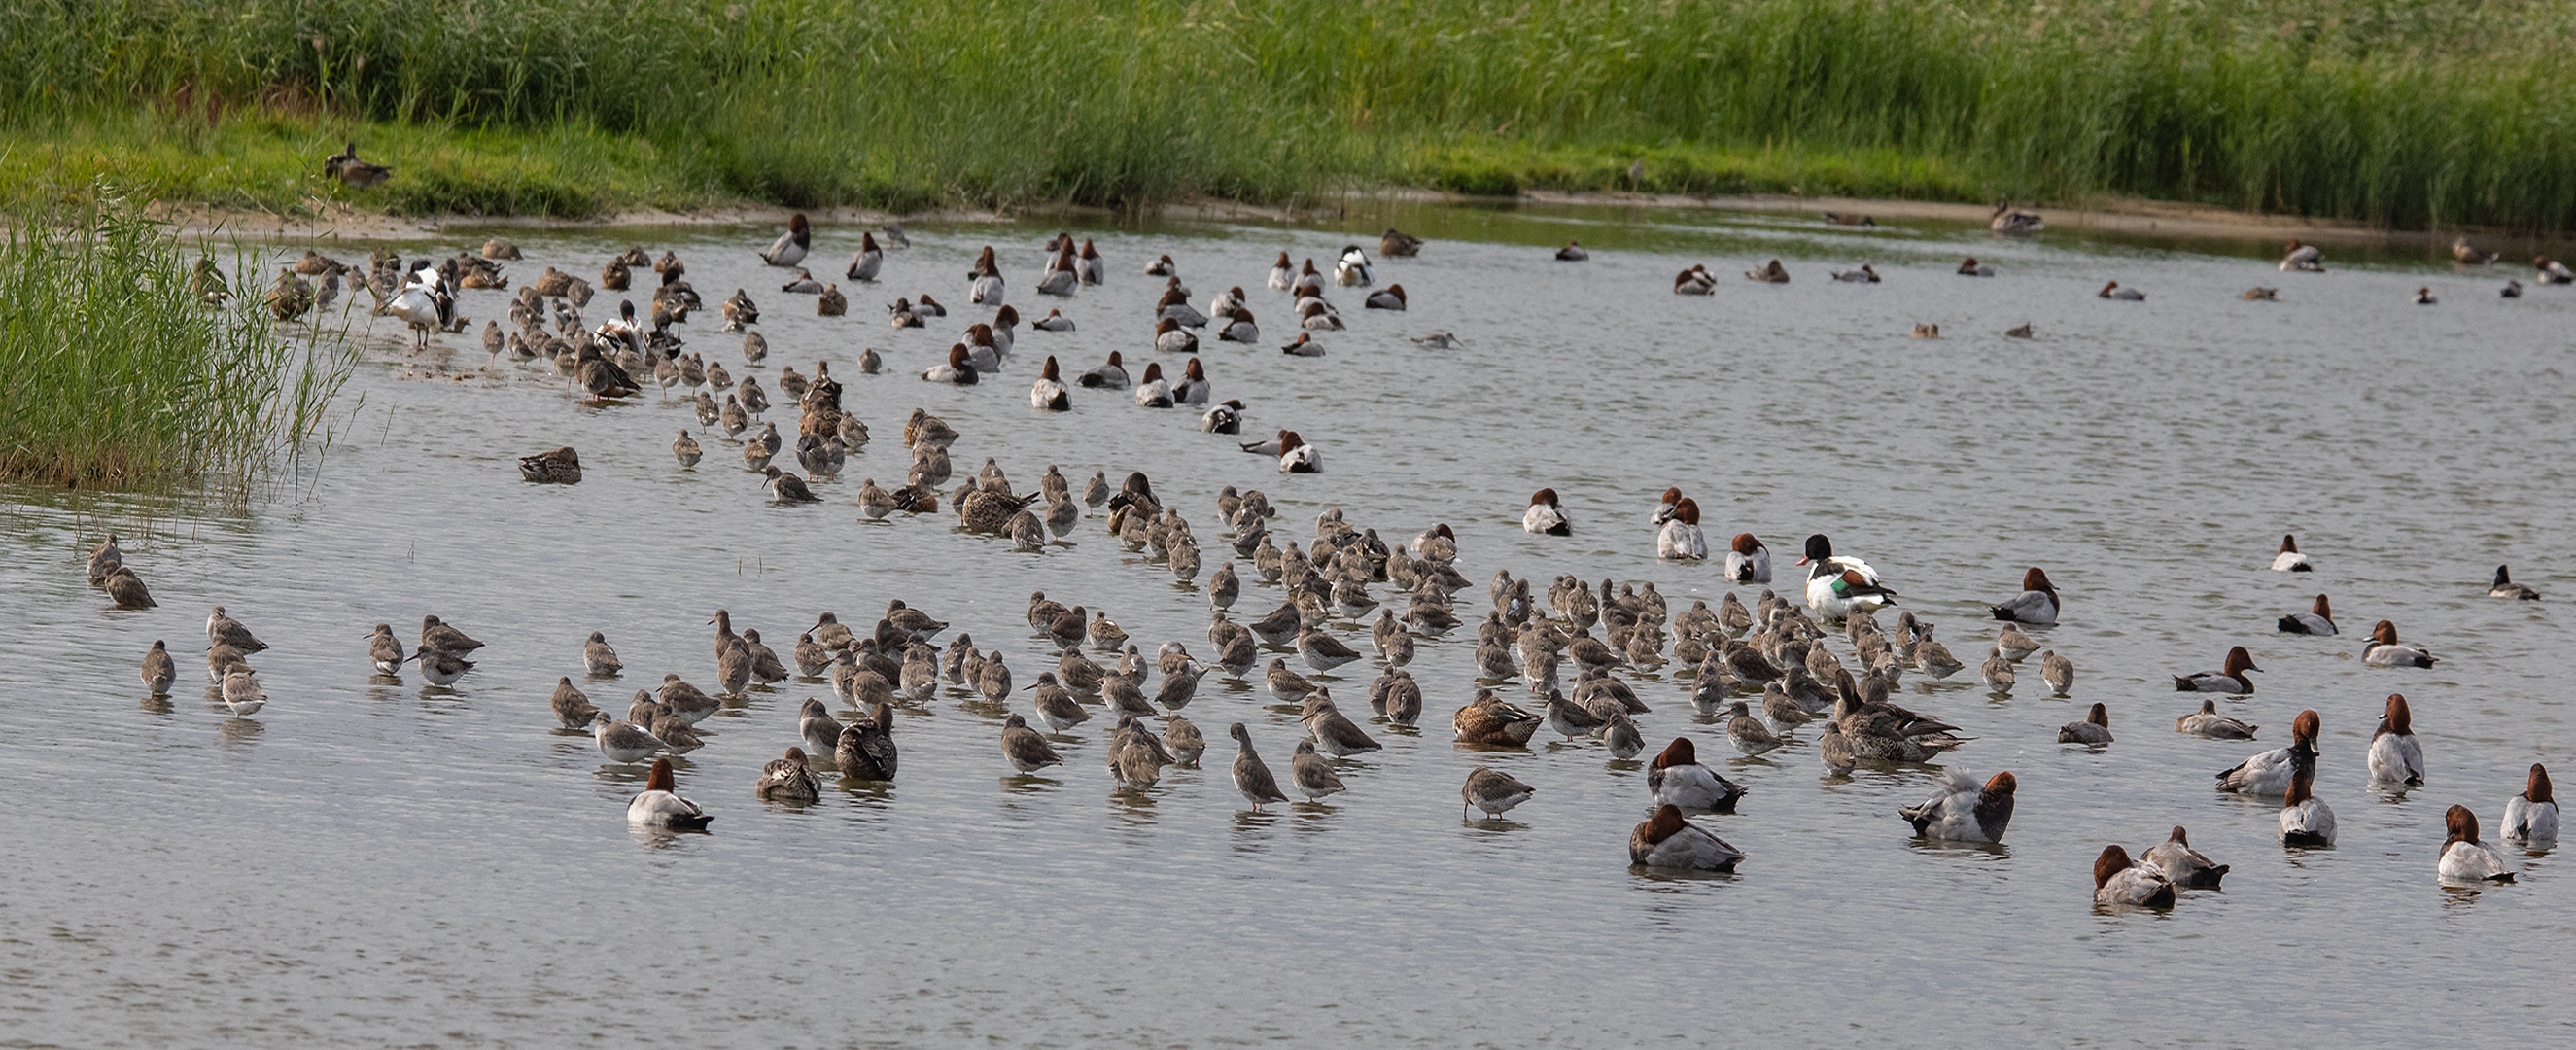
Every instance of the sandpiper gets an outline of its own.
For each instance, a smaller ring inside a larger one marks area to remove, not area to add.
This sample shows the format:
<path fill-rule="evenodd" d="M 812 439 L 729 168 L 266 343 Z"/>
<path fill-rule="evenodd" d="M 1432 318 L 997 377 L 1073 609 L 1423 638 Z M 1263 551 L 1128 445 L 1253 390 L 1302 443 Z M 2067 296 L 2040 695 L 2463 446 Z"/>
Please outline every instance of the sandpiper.
<path fill-rule="evenodd" d="M 167 696 L 176 676 L 175 662 L 168 652 L 164 641 L 156 640 L 142 662 L 139 676 L 149 689 L 149 695 L 156 698 Z"/>
<path fill-rule="evenodd" d="M 809 630 L 817 642 L 827 650 L 836 651 L 847 648 L 853 644 L 854 636 L 848 627 L 837 620 L 836 614 L 827 611 L 821 614 L 816 623 Z"/>
<path fill-rule="evenodd" d="M 1001 737 L 1002 749 L 1007 761 L 1021 773 L 1033 773 L 1046 766 L 1060 764 L 1063 759 L 1038 732 L 1029 728 L 1021 715 L 1013 713 L 1006 716 Z"/>
<path fill-rule="evenodd" d="M 1206 748 L 1206 741 L 1194 724 L 1175 714 L 1168 719 L 1161 741 L 1177 763 L 1191 767 L 1197 766 Z"/>
<path fill-rule="evenodd" d="M 583 693 L 572 685 L 568 676 L 562 676 L 551 697 L 551 706 L 563 728 L 576 730 L 588 728 L 600 712 Z"/>
<path fill-rule="evenodd" d="M 1479 765 L 1470 772 L 1461 790 L 1465 806 L 1484 810 L 1489 818 L 1497 817 L 1532 797 L 1536 790 L 1507 774 Z"/>
<path fill-rule="evenodd" d="M 407 658 L 407 653 L 393 634 L 389 624 L 379 623 L 369 637 L 371 664 L 380 675 L 396 675 Z"/>
<path fill-rule="evenodd" d="M 1314 741 L 1301 739 L 1296 745 L 1292 759 L 1292 781 L 1296 789 L 1311 801 L 1317 801 L 1332 794 L 1347 790 L 1345 785 L 1324 758 L 1317 754 Z"/>
<path fill-rule="evenodd" d="M 122 564 L 122 555 L 117 536 L 112 533 L 92 551 L 87 564 L 87 579 L 94 584 L 101 583 Z"/>
<path fill-rule="evenodd" d="M 465 635 L 455 628 L 444 623 L 436 615 L 425 615 L 423 621 L 420 642 L 422 646 L 462 655 L 481 648 L 484 644 Z"/>
<path fill-rule="evenodd" d="M 584 660 L 587 674 L 596 677 L 614 677 L 622 671 L 622 664 L 612 647 L 606 641 L 602 632 L 592 631 L 584 644 Z"/>
<path fill-rule="evenodd" d="M 412 658 L 421 668 L 423 674 L 433 685 L 444 686 L 453 684 L 475 665 L 456 653 L 422 644 L 415 652 Z"/>
<path fill-rule="evenodd" d="M 1273 775 L 1255 751 L 1245 724 L 1238 721 L 1230 726 L 1229 734 L 1238 744 L 1238 753 L 1231 766 L 1231 777 L 1236 789 L 1259 811 L 1265 803 L 1289 801 L 1281 792 Z"/>
<path fill-rule="evenodd" d="M 1297 636 L 1296 645 L 1299 652 L 1309 666 L 1318 671 L 1328 671 L 1361 658 L 1360 654 L 1338 639 L 1308 624 Z"/>
<path fill-rule="evenodd" d="M 1381 750 L 1383 746 L 1369 736 L 1340 711 L 1327 692 L 1320 690 L 1304 704 L 1303 721 L 1310 735 L 1326 751 L 1338 757 L 1345 757 L 1370 751 Z"/>
<path fill-rule="evenodd" d="M 1265 678 L 1266 684 L 1274 697 L 1283 702 L 1298 702 L 1315 693 L 1319 687 L 1310 680 L 1288 668 L 1284 658 L 1274 658 L 1269 665 Z"/>
<path fill-rule="evenodd" d="M 2074 665 L 2066 658 L 2049 650 L 2042 654 L 2042 679 L 2058 696 L 2069 695 L 2074 678 Z"/>
<path fill-rule="evenodd" d="M 702 721 L 721 707 L 719 702 L 685 681 L 677 673 L 666 673 L 658 695 L 659 702 L 693 725 Z"/>
<path fill-rule="evenodd" d="M 266 650 L 268 646 L 255 637 L 247 628 L 227 615 L 223 606 L 218 605 L 213 607 L 207 622 L 206 630 L 209 641 L 231 645 L 246 654 L 255 653 Z"/>
<path fill-rule="evenodd" d="M 245 665 L 235 665 L 225 676 L 221 692 L 223 702 L 238 716 L 246 716 L 257 712 L 266 704 L 267 696 L 255 678 L 256 671 Z"/>
<path fill-rule="evenodd" d="M 1040 673 L 1036 682 L 1028 688 L 1035 693 L 1033 704 L 1039 718 L 1050 730 L 1059 734 L 1088 720 L 1091 716 L 1060 683 L 1053 672 Z"/>
<path fill-rule="evenodd" d="M 1738 700 L 1727 710 L 1731 716 L 1726 725 L 1725 732 L 1730 743 L 1748 756 L 1759 755 L 1782 746 L 1784 741 L 1748 711 L 1748 701 Z"/>

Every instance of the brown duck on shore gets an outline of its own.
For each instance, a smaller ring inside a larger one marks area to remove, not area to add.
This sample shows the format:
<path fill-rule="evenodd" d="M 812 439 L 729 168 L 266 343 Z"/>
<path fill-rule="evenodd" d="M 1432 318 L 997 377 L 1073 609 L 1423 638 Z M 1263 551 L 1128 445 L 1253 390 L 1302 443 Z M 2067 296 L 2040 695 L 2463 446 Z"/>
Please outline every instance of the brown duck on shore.
<path fill-rule="evenodd" d="M 384 183 L 390 176 L 391 168 L 362 161 L 356 155 L 354 142 L 350 142 L 342 153 L 326 158 L 323 171 L 327 177 L 332 177 L 349 187 L 365 187 Z"/>

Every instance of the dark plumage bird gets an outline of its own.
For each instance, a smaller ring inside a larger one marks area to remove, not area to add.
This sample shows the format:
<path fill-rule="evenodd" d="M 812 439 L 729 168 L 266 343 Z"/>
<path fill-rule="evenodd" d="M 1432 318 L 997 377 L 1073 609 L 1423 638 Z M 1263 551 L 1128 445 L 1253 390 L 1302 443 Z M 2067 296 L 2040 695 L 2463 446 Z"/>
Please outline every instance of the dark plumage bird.
<path fill-rule="evenodd" d="M 876 705 L 872 713 L 844 727 L 836 748 L 836 763 L 844 778 L 865 781 L 891 781 L 895 779 L 898 752 L 891 736 L 892 707 L 882 702 Z"/>

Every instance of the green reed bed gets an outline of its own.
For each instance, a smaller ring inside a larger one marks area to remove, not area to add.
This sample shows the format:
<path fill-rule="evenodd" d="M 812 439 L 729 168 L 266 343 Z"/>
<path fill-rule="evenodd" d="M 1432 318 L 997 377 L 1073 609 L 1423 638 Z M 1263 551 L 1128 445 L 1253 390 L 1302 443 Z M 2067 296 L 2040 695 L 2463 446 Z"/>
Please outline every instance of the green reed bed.
<path fill-rule="evenodd" d="M 68 0 L 0 9 L 0 196 L 41 197 L 104 171 L 180 198 L 286 209 L 340 197 L 395 212 L 472 211 L 569 215 L 745 199 L 791 205 L 1130 204 L 1200 195 L 1268 202 L 1390 182 L 1485 193 L 1531 188 L 1851 193 L 1958 199 L 2129 194 L 2415 226 L 2466 222 L 2545 231 L 2576 228 L 2576 129 L 2554 91 L 2576 68 L 2576 6 L 2530 0 L 1526 0 L 1356 0 L 1328 5 L 1122 0 L 663 0 L 420 0 L 398 5 L 321 0 Z M 346 135 L 398 171 L 391 185 L 347 196 L 320 183 L 317 158 Z M 193 141 L 222 163 L 194 171 L 170 143 Z M 44 149 L 83 143 L 66 166 Z"/>
<path fill-rule="evenodd" d="M 272 322 L 260 300 L 265 283 L 235 258 L 218 260 L 236 295 L 223 307 L 208 307 L 191 286 L 192 270 L 204 252 L 102 195 L 106 207 L 10 216 L 0 248 L 0 479 L 89 488 L 157 489 L 192 483 L 228 498 L 245 498 L 270 464 L 303 448 L 322 426 L 322 410 L 347 377 L 353 361 L 346 340 L 288 333 Z"/>

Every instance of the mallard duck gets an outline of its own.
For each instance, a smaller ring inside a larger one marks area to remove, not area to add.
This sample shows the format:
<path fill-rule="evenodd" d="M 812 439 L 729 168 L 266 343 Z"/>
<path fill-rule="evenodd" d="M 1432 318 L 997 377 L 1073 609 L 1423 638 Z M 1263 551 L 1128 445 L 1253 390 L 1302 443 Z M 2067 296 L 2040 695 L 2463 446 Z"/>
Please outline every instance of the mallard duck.
<path fill-rule="evenodd" d="M 530 482 L 562 484 L 574 484 L 582 481 L 582 472 L 576 450 L 568 445 L 552 451 L 521 458 L 518 463 L 524 479 Z"/>
<path fill-rule="evenodd" d="M 2046 228 L 2039 214 L 2013 210 L 2007 201 L 1999 201 L 1990 216 L 1989 227 L 1992 232 L 2019 235 L 2033 233 Z"/>
<path fill-rule="evenodd" d="M 326 158 L 323 169 L 326 176 L 331 177 L 350 187 L 367 187 L 382 183 L 390 177 L 392 168 L 362 161 L 356 155 L 354 142 L 349 142 L 342 153 Z"/>

